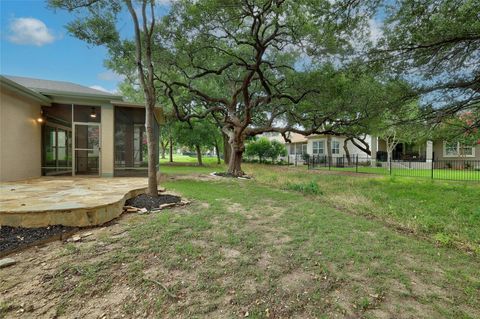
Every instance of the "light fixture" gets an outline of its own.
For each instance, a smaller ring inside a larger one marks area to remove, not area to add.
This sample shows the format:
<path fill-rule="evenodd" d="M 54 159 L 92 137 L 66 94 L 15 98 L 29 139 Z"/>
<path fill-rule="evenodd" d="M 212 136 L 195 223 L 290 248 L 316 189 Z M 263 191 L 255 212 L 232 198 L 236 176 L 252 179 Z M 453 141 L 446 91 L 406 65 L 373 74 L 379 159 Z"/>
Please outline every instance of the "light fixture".
<path fill-rule="evenodd" d="M 96 114 L 95 109 L 93 106 L 92 109 L 90 116 L 92 118 L 96 118 Z"/>
<path fill-rule="evenodd" d="M 37 122 L 41 123 L 45 122 L 45 119 L 43 114 L 43 110 L 41 110 L 40 115 L 37 119 Z"/>

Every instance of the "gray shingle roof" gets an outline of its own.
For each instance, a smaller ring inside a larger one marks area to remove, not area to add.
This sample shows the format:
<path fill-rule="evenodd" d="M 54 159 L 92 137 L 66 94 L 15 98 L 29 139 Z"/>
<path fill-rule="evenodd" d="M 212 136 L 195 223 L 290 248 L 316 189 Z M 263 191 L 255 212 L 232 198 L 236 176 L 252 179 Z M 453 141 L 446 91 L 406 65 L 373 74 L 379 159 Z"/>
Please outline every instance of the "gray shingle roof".
<path fill-rule="evenodd" d="M 107 92 L 101 91 L 77 84 L 69 82 L 61 81 L 56 81 L 24 77 L 14 76 L 5 75 L 6 78 L 32 90 L 45 94 L 57 92 L 58 93 L 64 93 L 83 94 L 105 96 L 111 96 L 112 98 L 116 97 L 116 96 Z"/>

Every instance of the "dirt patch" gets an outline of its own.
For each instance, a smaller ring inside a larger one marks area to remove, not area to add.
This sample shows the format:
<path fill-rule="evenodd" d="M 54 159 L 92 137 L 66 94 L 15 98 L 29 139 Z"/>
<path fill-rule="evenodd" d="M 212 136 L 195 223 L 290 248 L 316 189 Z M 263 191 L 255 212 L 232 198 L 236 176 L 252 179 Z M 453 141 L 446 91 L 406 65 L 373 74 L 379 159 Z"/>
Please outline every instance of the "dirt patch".
<path fill-rule="evenodd" d="M 234 259 L 238 258 L 241 254 L 240 251 L 234 249 L 228 248 L 221 248 L 221 251 L 224 256 L 228 259 Z"/>
<path fill-rule="evenodd" d="M 304 289 L 305 284 L 312 280 L 312 276 L 305 272 L 301 270 L 296 270 L 292 272 L 287 274 L 281 278 L 280 279 L 279 283 L 281 287 L 285 290 L 290 291 L 300 291 Z"/>
<path fill-rule="evenodd" d="M 0 256 L 4 255 L 8 253 L 43 241 L 47 241 L 51 238 L 56 238 L 61 239 L 63 234 L 65 237 L 78 228 L 58 225 L 53 226 L 36 228 L 28 228 L 4 226 L 0 226 Z"/>
<path fill-rule="evenodd" d="M 180 197 L 172 195 L 160 195 L 155 197 L 145 194 L 140 195 L 130 199 L 125 202 L 125 206 L 132 206 L 138 208 L 144 208 L 150 210 L 157 208 L 162 204 L 177 203 L 181 201 Z"/>

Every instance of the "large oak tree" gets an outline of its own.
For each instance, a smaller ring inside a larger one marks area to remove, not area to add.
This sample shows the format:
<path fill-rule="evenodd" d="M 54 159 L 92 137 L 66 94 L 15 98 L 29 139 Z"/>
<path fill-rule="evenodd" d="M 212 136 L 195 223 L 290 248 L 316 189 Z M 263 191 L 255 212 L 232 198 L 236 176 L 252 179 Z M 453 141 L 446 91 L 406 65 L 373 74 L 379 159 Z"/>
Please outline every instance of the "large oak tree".
<path fill-rule="evenodd" d="M 363 29 L 371 9 L 369 1 L 357 1 L 341 2 L 302 0 L 241 0 L 237 1 L 199 0 L 199 1 L 176 1 L 155 37 L 158 42 L 163 71 L 158 78 L 163 85 L 178 118 L 184 121 L 213 115 L 228 138 L 231 149 L 228 173 L 234 176 L 242 175 L 241 163 L 246 138 L 266 132 L 278 132 L 284 135 L 288 132 L 307 134 L 333 132 L 336 126 L 347 125 L 359 120 L 356 112 L 339 97 L 342 89 L 344 57 L 348 56 L 356 38 L 364 35 Z"/>

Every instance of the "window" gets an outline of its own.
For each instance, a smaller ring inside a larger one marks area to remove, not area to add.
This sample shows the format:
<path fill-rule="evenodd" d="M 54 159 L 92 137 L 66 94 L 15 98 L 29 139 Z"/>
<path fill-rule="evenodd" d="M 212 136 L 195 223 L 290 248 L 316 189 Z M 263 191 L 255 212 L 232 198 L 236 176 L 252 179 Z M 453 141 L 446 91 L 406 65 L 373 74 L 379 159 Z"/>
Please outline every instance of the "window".
<path fill-rule="evenodd" d="M 474 156 L 474 151 L 472 146 L 460 145 L 460 155 L 467 156 Z"/>
<path fill-rule="evenodd" d="M 323 155 L 325 150 L 324 143 L 324 141 L 314 141 L 313 144 L 313 154 L 316 155 Z"/>
<path fill-rule="evenodd" d="M 290 150 L 290 155 L 294 155 L 295 153 L 295 146 L 294 144 L 290 144 L 289 148 Z"/>
<path fill-rule="evenodd" d="M 340 143 L 337 141 L 332 141 L 332 154 L 340 154 Z"/>
<path fill-rule="evenodd" d="M 444 156 L 447 157 L 463 157 L 461 156 L 469 157 L 473 157 L 475 156 L 474 147 L 472 146 L 464 145 L 458 142 L 444 142 Z"/>
<path fill-rule="evenodd" d="M 445 143 L 445 156 L 458 156 L 458 148 L 457 150 L 458 144 L 456 143 Z"/>

